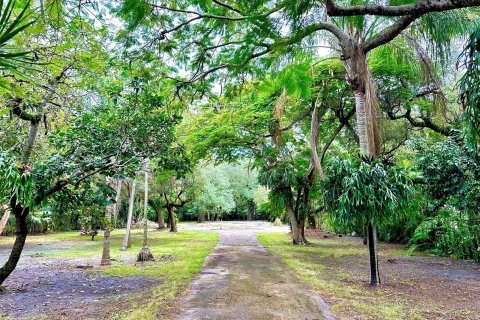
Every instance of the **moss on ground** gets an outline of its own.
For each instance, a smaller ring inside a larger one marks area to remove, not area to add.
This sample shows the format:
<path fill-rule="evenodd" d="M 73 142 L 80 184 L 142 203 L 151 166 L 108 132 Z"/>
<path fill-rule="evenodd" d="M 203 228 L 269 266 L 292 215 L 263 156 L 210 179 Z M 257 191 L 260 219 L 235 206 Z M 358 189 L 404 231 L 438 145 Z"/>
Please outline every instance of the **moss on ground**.
<path fill-rule="evenodd" d="M 373 290 L 366 285 L 365 281 L 359 280 L 357 273 L 349 271 L 349 264 L 365 265 L 365 277 L 367 277 L 366 256 L 367 250 L 355 242 L 329 240 L 310 240 L 309 246 L 292 246 L 289 236 L 282 234 L 271 233 L 258 235 L 259 242 L 269 251 L 280 257 L 285 263 L 299 275 L 302 281 L 310 286 L 324 296 L 331 299 L 331 310 L 342 319 L 350 319 L 356 317 L 363 319 L 384 319 L 388 320 L 407 319 L 424 319 L 416 308 L 408 307 L 402 300 L 392 300 L 390 296 L 385 295 L 381 290 Z M 406 255 L 407 252 L 396 249 L 396 253 Z"/>

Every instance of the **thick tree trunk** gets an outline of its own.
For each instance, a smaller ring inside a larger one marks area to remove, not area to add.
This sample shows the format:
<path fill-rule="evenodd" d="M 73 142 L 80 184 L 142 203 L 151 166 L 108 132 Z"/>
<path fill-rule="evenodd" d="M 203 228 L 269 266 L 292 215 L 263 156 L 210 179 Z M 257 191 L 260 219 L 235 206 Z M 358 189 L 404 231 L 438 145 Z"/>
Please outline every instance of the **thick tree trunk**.
<path fill-rule="evenodd" d="M 157 210 L 157 221 L 159 226 L 158 229 L 160 230 L 165 228 L 165 223 L 163 213 L 161 210 Z"/>
<path fill-rule="evenodd" d="M 357 133 L 359 138 L 360 148 L 360 153 L 364 156 L 370 159 L 378 155 L 380 143 L 380 136 L 378 112 L 378 99 L 374 81 L 368 66 L 368 61 L 362 49 L 357 45 L 351 45 L 353 46 L 344 51 L 345 56 L 350 57 L 345 62 L 345 67 L 347 72 L 348 80 L 350 86 L 354 92 L 357 124 Z"/>
<path fill-rule="evenodd" d="M 199 213 L 198 220 L 197 222 L 200 223 L 204 223 L 205 221 L 205 213 L 201 213 L 200 215 Z"/>
<path fill-rule="evenodd" d="M 125 236 L 122 247 L 122 248 L 119 250 L 124 251 L 131 246 L 130 239 L 130 233 L 133 215 L 133 211 L 134 203 L 135 192 L 136 180 L 133 180 L 131 184 L 131 191 L 129 199 L 129 206 L 128 210 L 127 223 Z"/>
<path fill-rule="evenodd" d="M 360 150 L 361 154 L 367 156 L 370 154 L 368 146 L 369 145 L 368 140 L 367 126 L 367 122 L 365 106 L 365 92 L 362 90 L 356 90 L 355 93 L 355 104 L 356 108 L 357 126 L 357 134 L 359 138 Z"/>
<path fill-rule="evenodd" d="M 375 286 L 380 283 L 381 283 L 379 275 L 378 262 L 376 234 L 376 228 L 373 222 L 369 222 L 367 230 L 367 241 L 369 253 L 370 271 L 370 285 Z"/>
<path fill-rule="evenodd" d="M 168 207 L 167 208 L 170 225 L 170 232 L 175 232 L 176 234 L 177 230 L 176 217 L 175 218 L 174 208 L 170 206 Z"/>
<path fill-rule="evenodd" d="M 291 229 L 292 239 L 292 243 L 295 244 L 299 245 L 303 245 L 305 244 L 301 229 L 296 216 L 294 210 L 291 206 L 287 206 L 287 211 L 290 223 Z"/>
<path fill-rule="evenodd" d="M 28 209 L 24 209 L 19 205 L 15 204 L 12 208 L 12 212 L 15 216 L 16 220 L 16 238 L 9 257 L 7 261 L 4 265 L 0 270 L 0 286 L 5 281 L 15 268 L 21 256 L 28 232 L 26 222 L 26 218 L 28 215 Z M 11 202 L 14 204 L 14 201 Z"/>

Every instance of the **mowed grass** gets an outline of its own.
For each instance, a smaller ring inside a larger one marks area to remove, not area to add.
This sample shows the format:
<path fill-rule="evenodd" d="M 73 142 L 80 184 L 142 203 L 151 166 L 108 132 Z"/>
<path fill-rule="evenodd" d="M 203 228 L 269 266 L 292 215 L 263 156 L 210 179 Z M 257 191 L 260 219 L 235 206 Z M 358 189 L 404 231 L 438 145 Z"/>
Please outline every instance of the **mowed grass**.
<path fill-rule="evenodd" d="M 143 230 L 136 229 L 131 232 L 131 247 L 126 251 L 120 251 L 124 236 L 126 230 L 114 230 L 111 235 L 111 251 L 112 265 L 107 267 L 99 267 L 103 248 L 103 231 L 92 242 L 88 236 L 81 236 L 78 231 L 29 236 L 24 254 L 37 254 L 42 259 L 53 259 L 68 263 L 87 264 L 95 265 L 91 272 L 121 277 L 128 276 L 148 276 L 158 280 L 140 292 L 135 292 L 117 299 L 113 299 L 112 303 L 119 304 L 119 311 L 114 314 L 110 314 L 108 318 L 117 319 L 168 319 L 173 307 L 173 301 L 186 287 L 202 266 L 205 259 L 218 242 L 218 233 L 194 231 L 181 231 L 175 234 L 164 231 L 160 232 L 152 229 L 148 232 L 148 246 L 155 258 L 155 262 L 140 263 L 136 262 L 136 257 L 143 244 Z M 0 237 L 0 246 L 7 245 L 13 243 L 14 237 Z"/>
<path fill-rule="evenodd" d="M 306 246 L 292 246 L 289 235 L 272 233 L 258 235 L 259 242 L 269 251 L 280 257 L 286 264 L 298 274 L 303 282 L 309 285 L 323 296 L 328 298 L 331 311 L 341 319 L 385 319 L 389 320 L 408 319 L 423 319 L 421 313 L 401 299 L 392 299 L 391 295 L 387 295 L 380 289 L 373 289 L 368 286 L 367 249 L 356 241 L 325 239 L 319 240 L 309 239 L 310 244 Z M 395 249 L 395 254 L 406 255 L 407 251 Z"/>

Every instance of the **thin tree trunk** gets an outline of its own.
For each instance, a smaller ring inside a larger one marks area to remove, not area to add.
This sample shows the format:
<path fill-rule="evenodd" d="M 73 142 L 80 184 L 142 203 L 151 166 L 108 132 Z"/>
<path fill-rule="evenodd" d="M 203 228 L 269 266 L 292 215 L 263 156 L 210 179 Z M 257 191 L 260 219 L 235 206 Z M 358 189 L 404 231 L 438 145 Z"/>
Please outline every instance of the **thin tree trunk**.
<path fill-rule="evenodd" d="M 304 244 L 305 244 L 309 241 L 306 240 L 305 233 L 305 218 L 301 218 L 303 219 L 299 219 L 299 227 L 302 239 Z"/>
<path fill-rule="evenodd" d="M 38 130 L 40 125 L 40 121 L 38 120 L 34 120 L 36 121 L 32 121 L 30 125 L 26 143 L 23 152 L 22 159 L 22 163 L 27 164 L 29 161 L 36 139 Z"/>
<path fill-rule="evenodd" d="M 376 228 L 373 222 L 369 222 L 367 230 L 367 241 L 369 253 L 370 271 L 370 285 L 376 286 L 377 284 L 381 283 L 379 275 L 378 263 L 377 248 L 377 243 L 376 239 L 377 237 L 376 232 Z"/>
<path fill-rule="evenodd" d="M 109 204 L 105 209 L 105 220 L 106 224 L 104 227 L 104 233 L 103 250 L 101 262 L 100 264 L 103 265 L 111 265 L 110 256 L 110 237 L 111 227 L 112 213 L 114 210 L 114 204 Z M 112 188 L 114 183 L 114 182 L 112 178 L 107 178 L 107 182 Z"/>
<path fill-rule="evenodd" d="M 126 249 L 130 247 L 130 233 L 132 221 L 133 213 L 134 202 L 135 192 L 136 180 L 133 180 L 131 184 L 131 190 L 129 201 L 129 206 L 128 210 L 127 223 L 125 236 L 121 250 L 122 251 L 128 250 Z"/>
<path fill-rule="evenodd" d="M 378 155 L 380 144 L 380 127 L 378 115 L 378 99 L 374 81 L 368 66 L 368 61 L 362 49 L 357 46 L 348 47 L 349 52 L 344 52 L 349 58 L 345 62 L 349 83 L 355 94 L 355 103 L 357 122 L 357 133 L 359 138 L 360 150 L 363 157 L 369 161 Z M 376 229 L 373 221 L 370 221 L 367 226 L 367 242 L 369 250 L 370 271 L 370 284 L 374 286 L 380 283 L 376 245 Z"/>
<path fill-rule="evenodd" d="M 28 209 L 23 209 L 19 204 L 15 204 L 15 200 L 12 200 L 12 212 L 15 216 L 16 220 L 16 238 L 9 257 L 7 261 L 0 270 L 0 285 L 4 284 L 3 283 L 14 270 L 21 256 L 28 232 L 26 221 L 26 216 L 27 218 L 29 212 Z"/>
<path fill-rule="evenodd" d="M 145 167 L 145 184 L 144 189 L 145 187 L 144 194 L 144 232 L 143 247 L 146 248 L 148 247 L 148 172 L 146 164 Z"/>
<path fill-rule="evenodd" d="M 312 210 L 309 209 L 307 213 L 308 227 L 306 228 L 311 229 L 316 229 L 316 222 L 315 217 Z"/>
<path fill-rule="evenodd" d="M 3 206 L 3 215 L 1 219 L 0 220 L 0 235 L 4 235 L 6 232 L 6 225 L 10 216 L 10 211 L 8 207 L 7 206 Z"/>
<path fill-rule="evenodd" d="M 26 224 L 26 219 L 29 213 L 29 208 L 24 208 L 19 204 L 16 203 L 16 197 L 12 197 L 10 202 L 12 211 L 16 218 L 16 238 L 9 257 L 7 261 L 0 270 L 0 286 L 15 268 L 21 256 L 28 232 Z M 36 107 L 37 107 L 35 119 L 30 120 L 29 132 L 27 138 L 23 151 L 21 161 L 26 166 L 29 162 L 37 136 L 38 131 L 40 124 L 40 119 L 42 119 L 46 105 L 50 102 L 56 90 L 49 88 L 42 100 Z M 60 75 L 49 81 L 50 87 L 55 88 L 70 67 L 71 66 L 66 66 L 62 71 Z"/>
<path fill-rule="evenodd" d="M 170 226 L 170 232 L 175 232 L 176 234 L 177 230 L 176 217 L 175 218 L 174 208 L 170 206 L 168 206 L 167 209 L 169 218 Z"/>
<path fill-rule="evenodd" d="M 247 221 L 252 221 L 253 204 L 250 200 L 247 207 Z"/>
<path fill-rule="evenodd" d="M 148 247 L 148 170 L 147 161 L 145 161 L 145 170 L 144 203 L 144 213 L 143 217 L 144 223 L 144 234 L 143 245 L 138 255 L 137 260 L 137 261 L 141 262 L 154 260 L 154 258 L 151 252 Z"/>
<path fill-rule="evenodd" d="M 116 194 L 114 208 L 113 212 L 114 218 L 114 227 L 117 227 L 118 218 L 121 206 L 121 194 L 122 184 L 123 184 L 122 180 L 117 180 L 116 183 Z"/>

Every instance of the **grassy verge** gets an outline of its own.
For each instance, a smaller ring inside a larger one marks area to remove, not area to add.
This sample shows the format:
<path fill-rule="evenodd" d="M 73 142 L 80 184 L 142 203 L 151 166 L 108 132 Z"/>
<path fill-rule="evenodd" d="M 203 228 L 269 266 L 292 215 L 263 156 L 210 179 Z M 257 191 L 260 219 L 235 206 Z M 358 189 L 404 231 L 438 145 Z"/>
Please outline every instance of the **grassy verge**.
<path fill-rule="evenodd" d="M 158 261 L 144 266 L 139 264 L 133 265 L 126 260 L 102 271 L 105 274 L 117 276 L 147 275 L 161 278 L 161 285 L 153 287 L 147 296 L 145 292 L 131 295 L 131 309 L 118 315 L 114 319 L 168 319 L 173 307 L 172 303 L 176 297 L 189 283 L 202 266 L 205 259 L 218 241 L 218 234 L 214 233 L 190 231 L 183 231 L 177 234 L 163 233 L 156 232 L 149 242 L 149 248 Z M 141 247 L 141 241 L 133 241 L 137 244 L 129 250 L 137 254 Z M 115 248 L 113 258 L 118 259 L 123 258 Z M 162 257 L 174 257 L 174 260 L 168 259 L 163 260 Z M 136 236 L 141 237 L 141 232 Z"/>
<path fill-rule="evenodd" d="M 286 264 L 298 274 L 303 282 L 308 284 L 325 297 L 329 297 L 332 312 L 341 319 L 351 319 L 355 318 L 368 319 L 424 319 L 418 309 L 408 306 L 401 296 L 396 297 L 392 296 L 382 289 L 370 289 L 366 283 L 368 275 L 367 270 L 367 249 L 357 242 L 346 240 L 310 240 L 311 244 L 307 246 L 294 246 L 290 244 L 290 238 L 284 234 L 258 234 L 259 241 L 269 251 L 279 256 Z M 407 252 L 396 248 L 393 253 L 403 255 Z"/>

